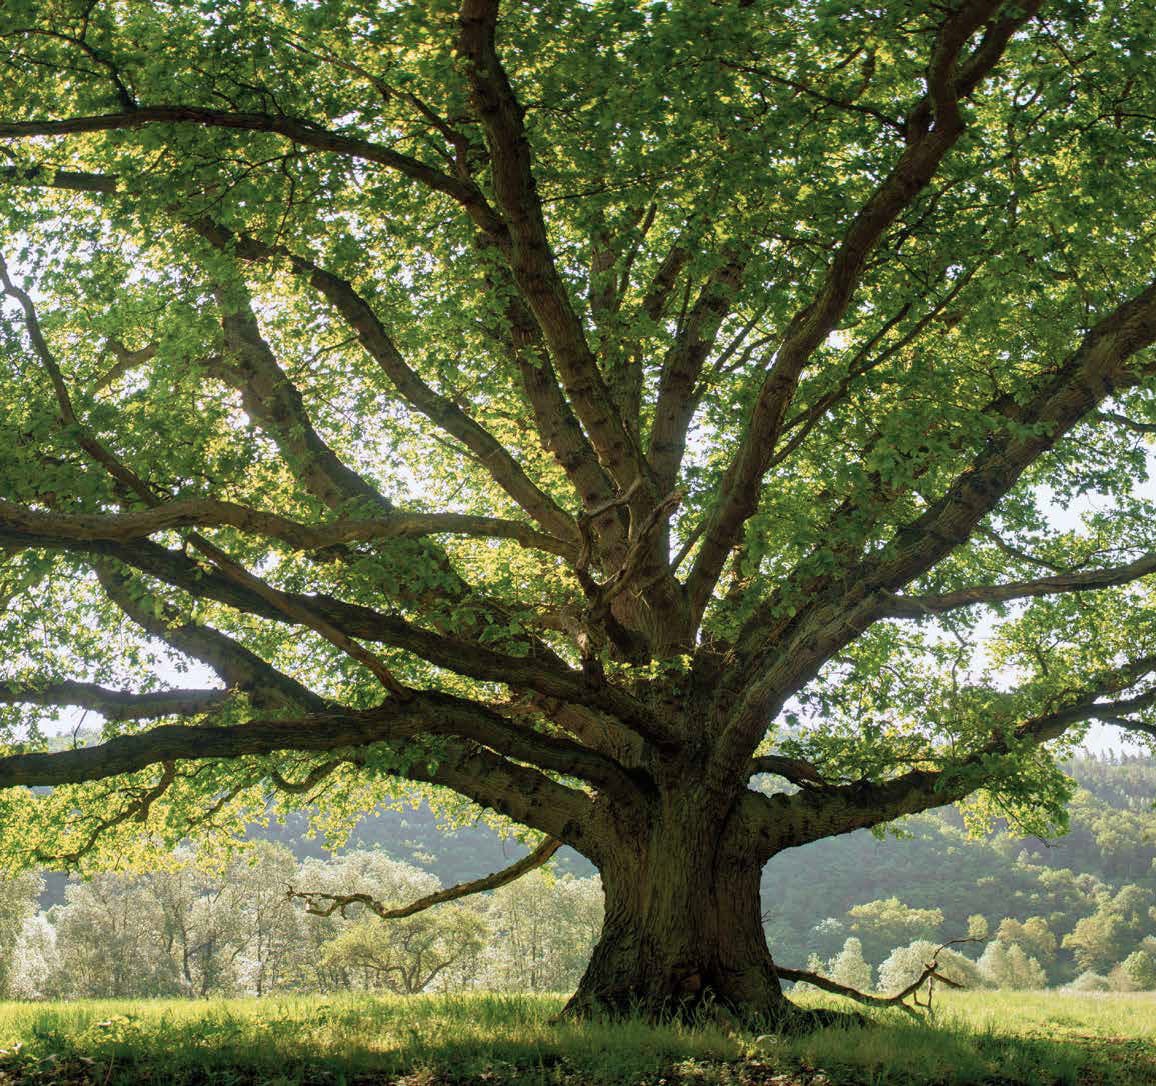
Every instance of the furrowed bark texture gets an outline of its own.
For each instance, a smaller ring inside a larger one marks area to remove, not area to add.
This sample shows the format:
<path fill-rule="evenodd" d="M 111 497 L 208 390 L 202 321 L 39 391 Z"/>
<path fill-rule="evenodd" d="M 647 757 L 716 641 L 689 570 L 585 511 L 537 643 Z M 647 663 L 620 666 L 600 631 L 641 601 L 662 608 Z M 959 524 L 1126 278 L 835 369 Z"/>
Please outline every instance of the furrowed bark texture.
<path fill-rule="evenodd" d="M 763 930 L 760 903 L 760 879 L 763 863 L 750 827 L 730 811 L 722 810 L 685 766 L 670 779 L 683 782 L 646 802 L 638 821 L 607 822 L 598 838 L 596 861 L 604 887 L 606 912 L 602 932 L 581 983 L 565 1009 L 570 1015 L 639 1013 L 657 1018 L 687 1016 L 712 1005 L 745 1019 L 781 1019 L 787 1008 Z"/>

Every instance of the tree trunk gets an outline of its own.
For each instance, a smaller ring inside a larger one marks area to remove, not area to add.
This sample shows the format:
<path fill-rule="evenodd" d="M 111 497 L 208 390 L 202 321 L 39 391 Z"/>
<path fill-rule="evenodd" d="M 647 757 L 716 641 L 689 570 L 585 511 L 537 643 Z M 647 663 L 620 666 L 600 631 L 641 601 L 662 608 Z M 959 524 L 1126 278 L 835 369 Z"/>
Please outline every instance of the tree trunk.
<path fill-rule="evenodd" d="M 599 864 L 605 896 L 605 915 L 602 931 L 585 974 L 563 1013 L 575 1016 L 642 1014 L 651 1018 L 688 1017 L 716 1007 L 746 1020 L 781 1021 L 791 1008 L 782 991 L 762 928 L 759 887 L 762 864 L 747 850 L 737 849 L 725 817 L 709 819 L 685 792 L 662 804 L 647 828 L 621 824 L 608 831 Z"/>

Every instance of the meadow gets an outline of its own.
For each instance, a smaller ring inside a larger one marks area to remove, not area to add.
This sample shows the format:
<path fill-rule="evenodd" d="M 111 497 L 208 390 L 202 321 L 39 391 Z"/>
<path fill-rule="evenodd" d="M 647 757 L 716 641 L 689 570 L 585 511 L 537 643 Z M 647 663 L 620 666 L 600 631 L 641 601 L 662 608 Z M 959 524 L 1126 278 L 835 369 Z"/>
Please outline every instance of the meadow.
<path fill-rule="evenodd" d="M 895 1012 L 873 1014 L 866 1027 L 823 1030 L 804 1037 L 757 1036 L 705 1022 L 693 1027 L 651 1027 L 639 1022 L 577 1026 L 553 1021 L 563 999 L 552 996 L 299 997 L 212 1001 L 98 1001 L 0 1005 L 0 1082 L 98 1086 L 135 1083 L 237 1086 L 366 1086 L 384 1083 L 411 1086 L 450 1084 L 596 1086 L 824 1086 L 870 1084 L 1144 1084 L 1156 1082 L 1156 994 L 983 993 L 938 995 L 935 1016 L 918 1024 Z"/>

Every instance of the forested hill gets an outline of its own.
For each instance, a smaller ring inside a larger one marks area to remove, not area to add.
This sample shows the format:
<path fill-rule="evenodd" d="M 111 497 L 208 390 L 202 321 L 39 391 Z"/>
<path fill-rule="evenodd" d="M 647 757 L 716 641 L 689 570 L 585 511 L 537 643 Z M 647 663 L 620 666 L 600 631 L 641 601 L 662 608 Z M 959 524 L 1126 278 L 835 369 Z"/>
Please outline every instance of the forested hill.
<path fill-rule="evenodd" d="M 1066 983 L 1083 971 L 1105 973 L 1156 934 L 1156 759 L 1120 755 L 1082 759 L 1068 768 L 1080 786 L 1071 806 L 1071 831 L 1057 840 L 1022 839 L 1001 831 L 979 840 L 967 837 L 959 813 L 950 808 L 910 818 L 897 827 L 902 835 L 879 839 L 864 831 L 819 842 L 779 855 L 765 868 L 763 906 L 768 936 L 780 963 L 799 967 L 816 956 L 825 962 L 838 953 L 849 937 L 860 938 L 867 961 L 876 966 L 893 948 L 923 937 L 942 941 L 975 932 L 978 916 L 992 938 L 1002 929 L 1008 942 L 1018 929 L 1003 922 L 1033 921 L 1034 943 L 1023 947 L 1045 967 L 1050 983 Z M 498 870 L 523 851 L 481 824 L 448 831 L 424 808 L 381 811 L 361 821 L 348 844 L 352 848 L 375 848 L 430 872 L 446 885 Z M 320 840 L 306 835 L 304 821 L 259 831 L 289 846 L 299 858 L 327 855 Z M 567 849 L 554 864 L 557 871 L 583 877 L 594 873 L 589 864 Z M 64 878 L 50 877 L 42 904 L 46 906 L 62 898 Z"/>
<path fill-rule="evenodd" d="M 885 894 L 937 906 L 966 925 L 967 915 L 1001 907 L 1022 884 L 1025 871 L 1043 867 L 1088 875 L 1105 884 L 1140 883 L 1156 887 L 1156 759 L 1134 755 L 1110 755 L 1104 758 L 1084 758 L 1067 767 L 1080 786 L 1071 807 L 1071 832 L 1054 840 L 1021 839 L 1000 831 L 981 840 L 968 839 L 953 807 L 906 820 L 898 826 L 903 837 L 880 840 L 865 830 L 784 853 L 769 864 L 764 887 L 768 911 L 790 916 L 789 902 L 796 893 L 809 901 L 804 913 L 813 915 L 815 899 L 852 904 Z M 474 877 L 502 866 L 521 853 L 519 846 L 481 825 L 446 831 L 427 808 L 383 810 L 361 821 L 349 846 L 377 848 L 431 872 L 446 884 Z M 261 832 L 290 846 L 299 857 L 327 855 L 319 839 L 305 837 L 301 822 Z M 581 875 L 592 874 L 591 866 L 567 848 L 555 863 L 560 871 Z M 983 892 L 995 880 L 991 895 Z"/>
<path fill-rule="evenodd" d="M 968 934 L 970 917 L 983 916 L 993 936 L 1003 919 L 1044 918 L 1056 941 L 1055 959 L 1044 963 L 1056 983 L 1087 969 L 1106 971 L 1144 937 L 1156 933 L 1156 919 L 1147 912 L 1156 905 L 1156 760 L 1133 755 L 1111 755 L 1105 758 L 1083 758 L 1068 768 L 1080 787 L 1071 806 L 1071 832 L 1055 840 L 1021 839 L 1000 831 L 981 840 L 968 839 L 958 813 L 951 808 L 909 819 L 902 824 L 903 837 L 876 838 L 865 830 L 783 853 L 770 862 L 764 876 L 763 908 L 772 945 L 783 964 L 801 965 L 815 953 L 825 959 L 838 952 L 849 934 L 862 938 L 868 959 L 879 958 L 908 937 L 952 938 Z M 380 847 L 395 857 L 427 869 L 448 885 L 499 868 L 517 854 L 517 846 L 479 825 L 444 834 L 428 809 L 384 812 L 362 821 L 351 842 L 363 847 Z M 908 911 L 886 917 L 850 914 L 856 907 L 896 898 Z M 320 853 L 319 843 L 288 833 L 283 839 L 301 855 Z M 572 852 L 559 860 L 561 870 L 587 876 L 593 869 Z M 1088 947 L 1077 947 L 1072 937 L 1080 921 L 1087 919 L 1079 934 Z M 825 916 L 816 924 L 816 902 L 824 903 Z M 940 909 L 940 923 L 919 914 Z M 1120 893 L 1130 886 L 1144 891 L 1142 897 Z"/>
<path fill-rule="evenodd" d="M 904 942 L 903 936 L 949 939 L 968 935 L 970 918 L 982 916 L 993 936 L 1004 918 L 1022 922 L 1040 916 L 1055 939 L 1055 963 L 1044 962 L 1054 983 L 1087 969 L 1105 971 L 1156 928 L 1156 760 L 1134 756 L 1113 756 L 1107 759 L 1084 758 L 1067 768 L 1080 786 L 1071 805 L 1071 832 L 1054 840 L 1024 839 L 1000 831 L 980 840 L 968 838 L 958 814 L 952 807 L 908 819 L 901 825 L 906 837 L 878 839 L 864 832 L 824 841 L 775 857 L 765 870 L 763 887 L 768 933 L 784 964 L 794 964 L 813 953 L 825 958 L 837 952 L 848 935 L 863 937 L 866 956 Z M 907 911 L 892 910 L 893 932 L 880 922 L 881 909 L 863 910 L 855 907 L 897 898 Z M 920 927 L 917 911 L 940 910 L 943 920 Z M 822 902 L 828 918 L 816 924 L 816 902 Z"/>

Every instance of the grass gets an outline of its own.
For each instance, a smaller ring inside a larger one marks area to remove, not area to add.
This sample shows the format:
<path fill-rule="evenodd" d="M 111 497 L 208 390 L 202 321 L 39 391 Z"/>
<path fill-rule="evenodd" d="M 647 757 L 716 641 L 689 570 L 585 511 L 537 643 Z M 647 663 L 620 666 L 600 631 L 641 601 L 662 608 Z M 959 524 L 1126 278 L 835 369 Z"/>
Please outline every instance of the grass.
<path fill-rule="evenodd" d="M 409 998 L 304 997 L 206 1002 L 140 1001 L 0 1005 L 0 1084 L 31 1083 L 104 1086 L 145 1083 L 169 1086 L 365 1086 L 392 1082 L 402 1086 L 447 1086 L 474 1083 L 490 1086 L 794 1086 L 798 1084 L 990 1084 L 1126 1086 L 1156 1083 L 1156 995 L 1072 995 L 1060 993 L 951 993 L 938 997 L 936 1020 L 918 1025 L 895 1013 L 878 1015 L 867 1028 L 826 1030 L 801 1038 L 756 1037 L 715 1026 L 650 1028 L 636 1021 L 617 1025 L 553 1024 L 561 998 L 482 995 Z"/>

